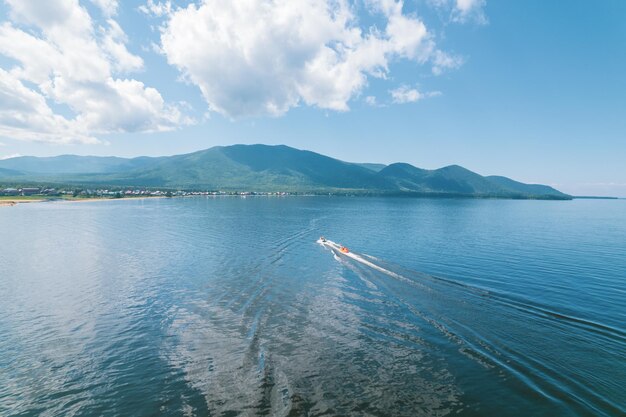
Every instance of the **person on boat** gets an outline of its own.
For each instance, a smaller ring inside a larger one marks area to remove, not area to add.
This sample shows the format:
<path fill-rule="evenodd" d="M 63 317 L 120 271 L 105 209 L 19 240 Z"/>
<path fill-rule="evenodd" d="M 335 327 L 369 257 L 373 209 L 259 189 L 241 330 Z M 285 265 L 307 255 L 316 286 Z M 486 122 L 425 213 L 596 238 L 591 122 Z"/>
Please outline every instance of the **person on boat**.
<path fill-rule="evenodd" d="M 341 246 L 340 249 L 341 252 L 344 253 L 349 253 L 348 247 L 347 249 L 345 246 Z"/>
<path fill-rule="evenodd" d="M 322 236 L 321 235 L 320 240 L 323 244 L 324 243 L 326 242 L 326 238 Z"/>

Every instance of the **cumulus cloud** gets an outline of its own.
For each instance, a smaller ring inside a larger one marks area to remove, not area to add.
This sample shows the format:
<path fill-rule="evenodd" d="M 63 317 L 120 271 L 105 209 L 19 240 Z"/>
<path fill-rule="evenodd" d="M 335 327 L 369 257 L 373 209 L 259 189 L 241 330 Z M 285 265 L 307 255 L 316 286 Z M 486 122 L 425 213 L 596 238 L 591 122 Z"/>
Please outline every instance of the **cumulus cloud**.
<path fill-rule="evenodd" d="M 112 19 L 108 19 L 106 28 L 101 27 L 100 32 L 102 36 L 101 46 L 103 50 L 108 56 L 115 70 L 119 72 L 129 72 L 141 70 L 144 64 L 142 58 L 129 52 L 125 45 L 128 40 L 125 34 L 117 22 Z"/>
<path fill-rule="evenodd" d="M 43 2 L 32 0 L 8 0 L 12 21 L 0 24 L 0 53 L 18 63 L 11 69 L 0 69 L 0 135 L 18 139 L 65 143 L 74 142 L 97 143 L 96 135 L 117 132 L 145 132 L 171 129 L 186 121 L 178 109 L 165 103 L 159 92 L 137 80 L 119 76 L 143 68 L 143 59 L 127 50 L 127 36 L 113 18 L 117 8 L 117 1 L 103 0 L 94 1 L 108 17 L 101 25 L 94 23 L 86 9 L 75 0 L 50 0 Z M 73 115 L 61 114 L 54 110 L 60 105 L 67 106 Z"/>
<path fill-rule="evenodd" d="M 172 10 L 172 6 L 171 1 L 159 2 L 157 0 L 156 4 L 153 0 L 149 0 L 145 5 L 139 5 L 138 10 L 145 14 L 149 16 L 160 17 L 165 16 L 170 14 Z"/>
<path fill-rule="evenodd" d="M 97 139 L 87 134 L 84 129 L 79 128 L 77 121 L 68 119 L 54 113 L 47 103 L 43 95 L 26 87 L 21 81 L 4 70 L 0 68 L 0 136 L 26 140 L 60 143 L 72 142 L 97 143 Z"/>
<path fill-rule="evenodd" d="M 142 9 L 145 13 L 168 14 L 162 30 L 160 48 L 170 64 L 178 68 L 187 81 L 198 86 L 210 110 L 232 117 L 263 115 L 280 115 L 301 104 L 339 111 L 349 110 L 349 101 L 367 86 L 369 77 L 386 77 L 393 60 L 406 60 L 425 65 L 430 63 L 435 74 L 460 65 L 459 60 L 437 49 L 433 36 L 419 17 L 403 13 L 403 2 L 394 0 L 366 0 L 367 11 L 383 21 L 384 27 L 360 27 L 353 3 L 347 0 L 248 0 L 242 1 L 204 0 L 199 4 L 192 3 L 183 8 L 174 9 L 149 1 Z"/>
<path fill-rule="evenodd" d="M 435 97 L 441 95 L 441 92 L 435 91 L 423 93 L 419 91 L 415 88 L 411 88 L 408 86 L 401 86 L 396 89 L 390 91 L 391 96 L 394 103 L 400 104 L 416 102 L 422 99 L 426 98 Z"/>
<path fill-rule="evenodd" d="M 118 0 L 91 0 L 94 4 L 100 8 L 102 12 L 105 16 L 110 17 L 116 15 L 118 6 Z"/>

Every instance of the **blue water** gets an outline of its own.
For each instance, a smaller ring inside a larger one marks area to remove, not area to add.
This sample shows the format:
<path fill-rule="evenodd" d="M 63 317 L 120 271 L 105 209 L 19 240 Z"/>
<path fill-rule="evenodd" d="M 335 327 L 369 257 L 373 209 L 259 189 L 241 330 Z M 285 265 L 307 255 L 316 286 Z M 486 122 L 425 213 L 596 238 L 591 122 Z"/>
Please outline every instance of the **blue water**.
<path fill-rule="evenodd" d="M 336 197 L 242 198 L 225 197 L 29 204 L 0 208 L 0 416 L 308 415 L 399 416 L 626 416 L 626 200 L 522 201 L 454 199 L 391 199 Z M 377 268 L 336 253 L 316 243 L 320 234 L 344 245 Z"/>

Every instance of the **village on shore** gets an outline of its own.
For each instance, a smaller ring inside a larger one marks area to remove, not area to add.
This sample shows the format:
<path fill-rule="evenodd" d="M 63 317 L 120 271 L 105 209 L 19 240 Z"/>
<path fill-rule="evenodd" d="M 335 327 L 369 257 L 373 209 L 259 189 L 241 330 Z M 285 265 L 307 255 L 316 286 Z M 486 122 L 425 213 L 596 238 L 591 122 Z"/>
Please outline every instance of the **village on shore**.
<path fill-rule="evenodd" d="M 40 197 L 43 199 L 48 199 L 59 198 L 63 199 L 100 198 L 118 198 L 141 197 L 173 197 L 196 196 L 224 196 L 229 195 L 242 196 L 253 195 L 276 196 L 286 196 L 292 194 L 288 192 L 265 192 L 243 191 L 197 191 L 175 190 L 158 190 L 142 188 L 97 189 L 69 188 L 22 187 L 18 188 L 9 187 L 5 188 L 0 188 L 0 196 L 11 197 Z"/>

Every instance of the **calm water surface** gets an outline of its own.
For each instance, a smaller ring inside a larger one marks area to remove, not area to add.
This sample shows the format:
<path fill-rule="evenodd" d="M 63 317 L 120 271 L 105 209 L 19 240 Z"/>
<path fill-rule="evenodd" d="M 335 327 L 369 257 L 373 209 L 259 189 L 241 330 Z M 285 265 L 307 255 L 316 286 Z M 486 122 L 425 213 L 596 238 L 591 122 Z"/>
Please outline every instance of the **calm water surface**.
<path fill-rule="evenodd" d="M 366 416 L 626 416 L 626 201 L 577 200 L 566 202 L 535 201 L 300 197 L 296 198 L 203 198 L 75 203 L 42 203 L 0 208 L 0 416 L 136 416 L 341 415 Z M 339 255 L 315 243 L 320 234 L 341 243 L 380 268 L 374 268 Z"/>

